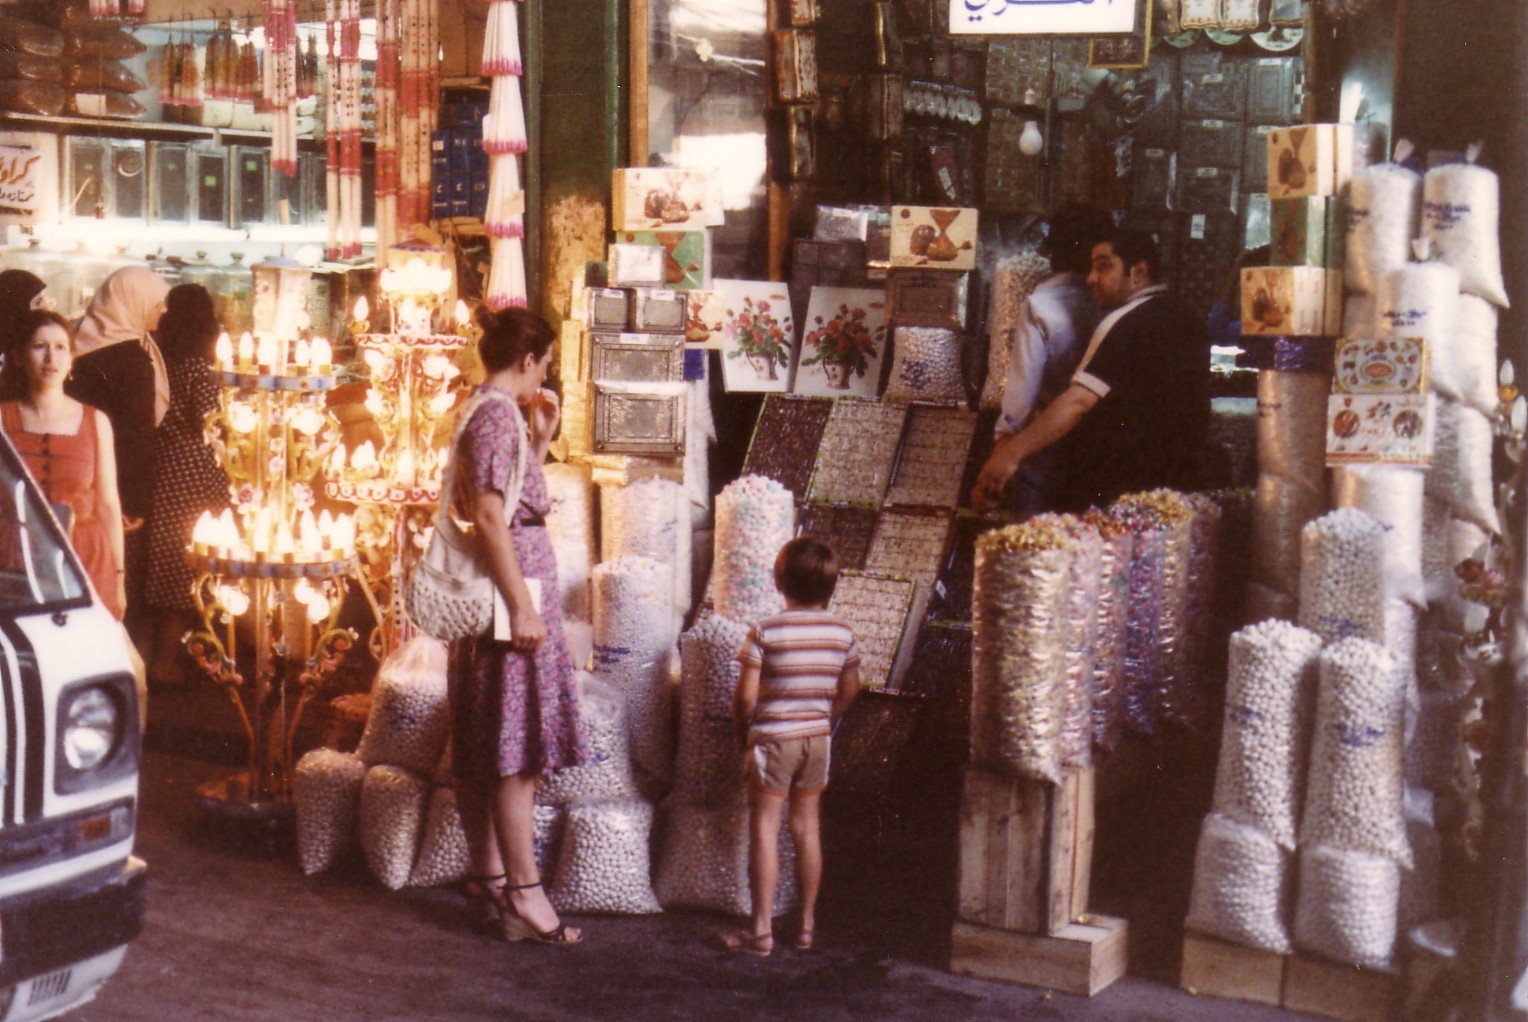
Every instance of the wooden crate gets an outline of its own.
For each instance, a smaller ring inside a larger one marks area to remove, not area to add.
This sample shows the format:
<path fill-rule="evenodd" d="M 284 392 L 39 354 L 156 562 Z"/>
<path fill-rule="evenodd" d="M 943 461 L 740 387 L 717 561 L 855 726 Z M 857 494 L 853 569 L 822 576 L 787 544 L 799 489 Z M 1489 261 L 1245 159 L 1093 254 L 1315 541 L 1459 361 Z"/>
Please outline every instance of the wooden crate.
<path fill-rule="evenodd" d="M 961 920 L 984 927 L 1038 934 L 1056 934 L 1086 914 L 1094 835 L 1094 775 L 1091 769 L 1067 771 L 1060 786 L 1017 779 L 986 770 L 968 769 L 962 796 L 957 915 Z"/>
<path fill-rule="evenodd" d="M 1397 1017 L 1395 1009 L 1400 989 L 1399 975 L 1395 972 L 1367 969 L 1327 961 L 1304 955 L 1290 956 L 1285 970 L 1282 999 L 1284 1008 L 1351 1022 L 1386 1022 Z"/>
<path fill-rule="evenodd" d="M 1079 996 L 1094 996 L 1126 973 L 1128 925 L 1124 919 L 1089 915 L 1049 936 L 983 927 L 956 921 L 952 933 L 951 971 L 957 974 L 1051 989 Z"/>
<path fill-rule="evenodd" d="M 1179 986 L 1191 993 L 1278 1006 L 1282 1004 L 1284 976 L 1288 955 L 1234 944 L 1189 930 L 1185 935 Z"/>

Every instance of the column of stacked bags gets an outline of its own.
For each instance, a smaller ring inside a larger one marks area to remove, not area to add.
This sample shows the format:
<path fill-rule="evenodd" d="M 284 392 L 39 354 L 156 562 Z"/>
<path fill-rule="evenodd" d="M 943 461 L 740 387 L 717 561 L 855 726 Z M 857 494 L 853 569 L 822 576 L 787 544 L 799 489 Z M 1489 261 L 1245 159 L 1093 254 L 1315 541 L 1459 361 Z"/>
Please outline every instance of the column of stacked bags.
<path fill-rule="evenodd" d="M 743 749 L 733 729 L 732 700 L 741 667 L 738 658 L 752 622 L 783 609 L 783 598 L 772 582 L 776 552 L 794 533 L 795 511 L 793 494 L 778 483 L 760 476 L 744 476 L 725 487 L 717 497 L 713 585 L 715 612 L 705 616 L 680 638 L 681 659 L 678 744 L 673 786 L 663 806 L 663 823 L 653 887 L 665 908 L 693 908 L 743 916 L 752 909 L 748 875 L 748 801 L 742 775 Z M 780 868 L 774 912 L 787 912 L 797 900 L 793 847 L 788 828 L 782 826 L 779 838 Z"/>
<path fill-rule="evenodd" d="M 89 117 L 130 118 L 142 116 L 146 111 L 133 94 L 147 87 L 123 62 L 147 53 L 147 46 L 135 38 L 127 29 L 74 14 L 75 8 L 65 7 L 60 15 L 59 27 L 63 40 L 63 82 L 67 93 L 64 108 L 65 113 Z"/>
<path fill-rule="evenodd" d="M 1258 478 L 1253 527 L 1253 555 L 1246 611 L 1249 622 L 1275 617 L 1293 621 L 1299 589 L 1299 536 L 1304 524 L 1326 509 L 1325 439 L 1326 398 L 1330 390 L 1330 342 L 1321 340 L 1342 334 L 1343 249 L 1337 223 L 1353 167 L 1352 125 L 1314 124 L 1274 129 L 1267 136 L 1271 241 L 1268 265 L 1242 269 L 1242 333 L 1247 348 L 1271 347 L 1259 373 Z"/>

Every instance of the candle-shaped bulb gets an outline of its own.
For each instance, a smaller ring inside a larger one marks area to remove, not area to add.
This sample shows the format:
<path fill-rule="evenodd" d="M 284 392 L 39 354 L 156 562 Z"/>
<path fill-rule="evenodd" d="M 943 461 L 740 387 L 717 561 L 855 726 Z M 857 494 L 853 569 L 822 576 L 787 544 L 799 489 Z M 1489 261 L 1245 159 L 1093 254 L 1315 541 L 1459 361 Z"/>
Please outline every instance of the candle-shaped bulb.
<path fill-rule="evenodd" d="M 458 298 L 454 312 L 454 324 L 458 332 L 470 321 L 470 311 L 465 301 Z"/>
<path fill-rule="evenodd" d="M 369 312 L 369 308 L 366 297 L 363 295 L 358 298 L 354 308 L 354 318 L 358 321 L 363 322 L 367 320 Z"/>
<path fill-rule="evenodd" d="M 343 472 L 346 465 L 347 453 L 344 444 L 336 444 L 327 464 L 327 475 L 338 478 Z"/>
<path fill-rule="evenodd" d="M 250 332 L 246 331 L 242 333 L 238 343 L 238 359 L 241 364 L 247 365 L 254 357 L 254 339 Z"/>
<path fill-rule="evenodd" d="M 397 484 L 406 487 L 413 487 L 416 477 L 416 467 L 413 451 L 409 449 L 404 449 L 397 458 L 395 472 Z"/>
<path fill-rule="evenodd" d="M 260 365 L 268 367 L 275 364 L 277 357 L 277 343 L 275 337 L 270 334 L 262 334 L 257 341 L 257 361 Z"/>
<path fill-rule="evenodd" d="M 232 371 L 233 365 L 233 346 L 229 334 L 225 331 L 219 334 L 215 347 L 216 358 L 220 368 L 224 371 Z"/>
<path fill-rule="evenodd" d="M 311 359 L 315 372 L 326 375 L 332 362 L 332 350 L 330 342 L 324 337 L 320 336 L 314 339 L 311 348 Z"/>
<path fill-rule="evenodd" d="M 287 556 L 295 553 L 296 545 L 289 523 L 284 520 L 278 524 L 274 540 L 273 553 L 279 556 Z"/>
<path fill-rule="evenodd" d="M 294 352 L 292 360 L 294 367 L 300 370 L 305 370 L 309 368 L 311 359 L 311 347 L 307 340 L 300 338 L 294 347 Z"/>
<path fill-rule="evenodd" d="M 204 510 L 196 522 L 193 531 L 193 548 L 199 552 L 206 548 L 210 548 L 216 535 L 216 521 L 209 511 Z"/>
<path fill-rule="evenodd" d="M 331 537 L 334 526 L 334 520 L 330 511 L 326 508 L 320 512 L 317 521 L 317 527 L 319 534 L 322 539 L 327 540 Z"/>
<path fill-rule="evenodd" d="M 299 548 L 305 556 L 310 557 L 316 556 L 320 548 L 321 544 L 315 517 L 309 508 L 304 511 L 299 521 L 298 538 Z"/>
<path fill-rule="evenodd" d="M 262 555 L 270 552 L 272 523 L 269 508 L 262 507 L 257 510 L 254 518 L 252 534 L 249 538 L 251 547 L 255 554 Z"/>

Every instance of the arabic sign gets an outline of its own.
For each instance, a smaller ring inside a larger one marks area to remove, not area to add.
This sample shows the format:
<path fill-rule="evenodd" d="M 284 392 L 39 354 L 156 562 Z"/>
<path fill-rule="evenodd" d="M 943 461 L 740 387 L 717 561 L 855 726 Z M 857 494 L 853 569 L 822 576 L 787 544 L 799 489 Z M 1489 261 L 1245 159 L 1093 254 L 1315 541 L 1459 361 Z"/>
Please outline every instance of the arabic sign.
<path fill-rule="evenodd" d="M 56 191 L 58 178 L 58 141 L 56 136 L 30 133 L 24 134 L 0 133 L 0 224 L 35 224 L 56 216 Z"/>
<path fill-rule="evenodd" d="M 1136 33 L 1139 25 L 1140 0 L 950 0 L 950 34 L 1019 35 L 1076 35 L 1095 36 Z"/>

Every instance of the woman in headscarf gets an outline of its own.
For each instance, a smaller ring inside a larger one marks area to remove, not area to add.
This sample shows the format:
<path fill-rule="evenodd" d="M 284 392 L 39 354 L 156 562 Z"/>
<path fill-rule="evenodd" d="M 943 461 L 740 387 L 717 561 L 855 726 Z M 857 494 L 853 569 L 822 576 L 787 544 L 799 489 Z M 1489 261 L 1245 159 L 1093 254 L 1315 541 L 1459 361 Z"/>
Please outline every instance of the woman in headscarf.
<path fill-rule="evenodd" d="M 126 535 L 125 564 L 129 631 L 139 633 L 146 562 L 147 530 L 143 527 L 152 509 L 154 482 L 154 446 L 150 438 L 169 407 L 170 390 L 164 360 L 152 335 L 163 313 L 169 285 L 147 267 L 127 267 L 114 272 L 96 292 L 77 329 L 73 379 L 66 389 L 70 396 L 104 411 L 113 429 L 120 497 Z M 147 645 L 142 636 L 137 636 L 141 649 Z"/>
<path fill-rule="evenodd" d="M 171 393 L 169 409 L 154 434 L 157 479 L 148 526 L 148 567 L 144 598 L 153 618 L 153 654 L 149 666 L 149 679 L 160 684 L 180 681 L 175 663 L 180 637 L 191 623 L 193 574 L 184 557 L 197 519 L 205 510 L 216 514 L 229 505 L 229 480 L 219 459 L 203 438 L 207 416 L 218 408 L 219 389 L 211 373 L 214 345 L 220 328 L 212 296 L 199 284 L 180 284 L 169 291 L 156 335 L 166 363 Z"/>

